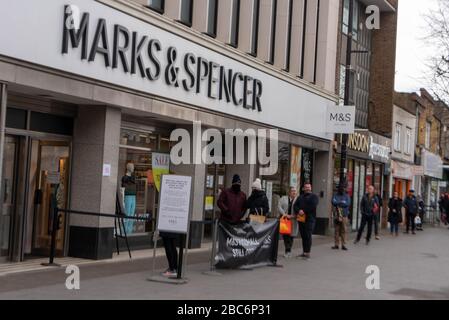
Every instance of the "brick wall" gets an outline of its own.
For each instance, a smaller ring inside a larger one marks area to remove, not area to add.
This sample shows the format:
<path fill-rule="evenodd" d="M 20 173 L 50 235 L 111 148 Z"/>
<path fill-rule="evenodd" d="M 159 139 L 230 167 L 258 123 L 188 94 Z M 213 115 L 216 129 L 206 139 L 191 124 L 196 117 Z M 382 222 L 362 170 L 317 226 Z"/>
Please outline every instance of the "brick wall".
<path fill-rule="evenodd" d="M 380 30 L 373 30 L 371 66 L 370 92 L 369 113 L 369 120 L 368 122 L 369 130 L 388 137 L 392 137 L 392 130 L 393 106 L 395 71 L 396 49 L 397 19 L 397 13 L 387 13 L 385 12 L 381 14 L 381 21 Z"/>

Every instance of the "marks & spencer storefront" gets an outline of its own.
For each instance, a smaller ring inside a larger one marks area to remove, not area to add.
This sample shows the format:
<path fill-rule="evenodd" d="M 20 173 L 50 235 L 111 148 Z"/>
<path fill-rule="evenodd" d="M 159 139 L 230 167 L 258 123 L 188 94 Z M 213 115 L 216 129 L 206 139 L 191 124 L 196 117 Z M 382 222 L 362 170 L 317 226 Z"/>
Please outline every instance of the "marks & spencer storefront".
<path fill-rule="evenodd" d="M 279 146 L 287 146 L 287 159 L 280 157 L 280 170 L 275 176 L 263 178 L 266 190 L 281 195 L 288 184 L 311 181 L 320 197 L 320 231 L 325 232 L 328 220 L 332 174 L 328 169 L 332 166 L 331 145 L 332 135 L 326 133 L 324 120 L 328 106 L 335 105 L 335 97 L 323 91 L 306 90 L 300 83 L 274 76 L 262 65 L 247 62 L 232 50 L 228 52 L 211 41 L 206 43 L 192 34 L 174 27 L 168 22 L 156 21 L 136 11 L 125 11 L 117 1 L 106 5 L 97 1 L 83 0 L 71 1 L 80 11 L 78 28 L 70 28 L 68 7 L 59 0 L 50 0 L 43 2 L 19 0 L 10 3 L 8 12 L 0 11 L 0 60 L 1 110 L 0 136 L 1 198 L 2 211 L 0 226 L 1 259 L 18 261 L 48 253 L 49 237 L 48 197 L 56 194 L 59 207 L 88 212 L 115 213 L 116 197 L 129 163 L 133 164 L 137 187 L 128 195 L 135 196 L 126 204 L 135 215 L 156 217 L 158 193 L 157 172 L 167 172 L 193 176 L 190 246 L 199 247 L 204 236 L 203 221 L 214 208 L 220 188 L 228 186 L 233 174 L 241 175 L 243 191 L 249 192 L 252 181 L 259 176 L 257 165 L 243 163 L 222 165 L 188 164 L 174 165 L 167 160 L 173 144 L 169 138 L 174 129 L 183 128 L 191 132 L 193 121 L 201 121 L 203 128 L 215 128 L 222 132 L 227 129 L 279 128 Z M 72 215 L 61 222 L 62 227 L 58 234 L 58 254 L 95 259 L 111 258 L 114 248 L 114 221 L 108 218 Z M 135 222 L 129 226 L 132 248 L 150 247 L 154 223 Z M 297 148 L 294 162 L 290 160 L 293 147 Z M 191 158 L 196 156 L 197 149 L 192 149 Z M 276 95 L 269 94 L 275 87 Z M 17 16 L 9 12 L 21 12 Z"/>

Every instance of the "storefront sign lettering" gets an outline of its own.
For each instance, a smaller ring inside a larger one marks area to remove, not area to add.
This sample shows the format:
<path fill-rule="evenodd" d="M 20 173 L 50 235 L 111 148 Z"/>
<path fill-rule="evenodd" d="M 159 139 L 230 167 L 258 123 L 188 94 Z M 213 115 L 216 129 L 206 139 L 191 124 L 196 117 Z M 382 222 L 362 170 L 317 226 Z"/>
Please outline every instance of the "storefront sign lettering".
<path fill-rule="evenodd" d="M 370 149 L 370 142 L 369 137 L 356 132 L 357 133 L 350 134 L 348 140 L 348 148 L 352 150 L 361 152 L 368 153 Z"/>
<path fill-rule="evenodd" d="M 180 57 L 176 47 L 172 46 L 165 48 L 159 39 L 154 39 L 147 35 L 142 35 L 119 24 L 108 26 L 106 19 L 98 19 L 92 39 L 92 32 L 89 28 L 90 15 L 86 12 L 80 15 L 79 10 L 73 10 L 72 6 L 66 6 L 64 10 L 64 18 L 62 44 L 62 54 L 68 54 L 70 45 L 73 49 L 80 48 L 81 59 L 90 62 L 94 62 L 98 55 L 102 56 L 105 67 L 113 69 L 121 68 L 125 73 L 138 76 L 149 81 L 164 81 L 166 85 L 177 88 L 182 87 L 185 91 L 205 95 L 210 99 L 223 101 L 252 110 L 262 111 L 261 99 L 263 90 L 262 81 L 238 71 L 226 67 L 189 52 Z"/>
<path fill-rule="evenodd" d="M 374 160 L 374 157 L 378 157 L 385 161 L 388 161 L 390 157 L 390 152 L 391 150 L 389 146 L 384 146 L 373 142 L 373 137 L 370 137 L 371 142 L 370 145 L 369 157 Z"/>

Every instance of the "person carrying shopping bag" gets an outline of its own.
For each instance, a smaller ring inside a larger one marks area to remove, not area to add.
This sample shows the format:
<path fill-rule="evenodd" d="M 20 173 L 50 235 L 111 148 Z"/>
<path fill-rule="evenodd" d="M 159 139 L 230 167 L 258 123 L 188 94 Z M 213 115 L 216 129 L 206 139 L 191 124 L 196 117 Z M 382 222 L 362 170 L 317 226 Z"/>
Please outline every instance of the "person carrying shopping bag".
<path fill-rule="evenodd" d="M 308 260 L 310 256 L 312 244 L 312 235 L 314 230 L 316 218 L 316 212 L 319 200 L 317 195 L 312 193 L 312 186 L 310 183 L 306 183 L 303 188 L 304 194 L 297 198 L 294 204 L 294 211 L 296 215 L 299 225 L 299 229 L 302 240 L 303 253 L 297 257 L 299 257 Z"/>
<path fill-rule="evenodd" d="M 292 250 L 294 239 L 298 234 L 298 224 L 295 218 L 293 207 L 294 202 L 297 198 L 297 191 L 295 187 L 290 187 L 289 194 L 281 198 L 278 204 L 278 210 L 281 216 L 280 219 L 287 219 L 291 226 L 290 234 L 282 234 L 285 248 L 285 252 L 284 257 L 288 259 L 292 257 Z"/>
<path fill-rule="evenodd" d="M 262 188 L 260 179 L 256 179 L 252 185 L 252 192 L 250 196 L 247 201 L 246 206 L 249 210 L 249 215 L 250 221 L 256 221 L 260 223 L 264 223 L 269 212 L 269 202 L 265 192 Z"/>
<path fill-rule="evenodd" d="M 351 204 L 351 200 L 343 185 L 339 185 L 338 192 L 334 195 L 332 200 L 332 204 L 334 208 L 334 217 L 335 239 L 335 246 L 331 248 L 337 251 L 340 247 L 340 241 L 341 243 L 341 249 L 347 252 L 346 241 L 346 236 L 348 220 L 349 213 L 349 209 Z"/>

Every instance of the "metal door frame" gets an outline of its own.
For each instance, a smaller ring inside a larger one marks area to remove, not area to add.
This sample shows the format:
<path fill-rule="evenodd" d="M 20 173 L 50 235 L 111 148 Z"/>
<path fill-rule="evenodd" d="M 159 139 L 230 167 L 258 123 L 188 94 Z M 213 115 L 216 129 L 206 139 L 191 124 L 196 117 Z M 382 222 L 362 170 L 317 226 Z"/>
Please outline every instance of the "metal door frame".
<path fill-rule="evenodd" d="M 72 164 L 73 160 L 73 138 L 69 136 L 38 132 L 26 130 L 6 128 L 6 135 L 19 138 L 18 163 L 18 169 L 17 180 L 19 180 L 16 186 L 17 193 L 16 194 L 17 199 L 14 214 L 12 230 L 14 231 L 12 236 L 14 240 L 12 244 L 13 248 L 11 250 L 9 260 L 17 262 L 24 261 L 25 257 L 24 251 L 25 239 L 25 232 L 27 225 L 27 212 L 29 203 L 28 198 L 30 184 L 31 146 L 31 141 L 34 140 L 53 142 L 66 142 L 69 149 L 69 169 L 67 187 L 67 206 L 70 207 L 71 181 Z M 67 218 L 65 222 L 64 243 L 63 254 L 67 256 L 68 248 L 68 243 L 70 218 Z M 22 173 L 23 179 L 18 176 Z M 20 159 L 21 154 L 24 159 Z M 20 173 L 21 168 L 23 172 Z M 19 201 L 21 205 L 19 207 Z"/>

